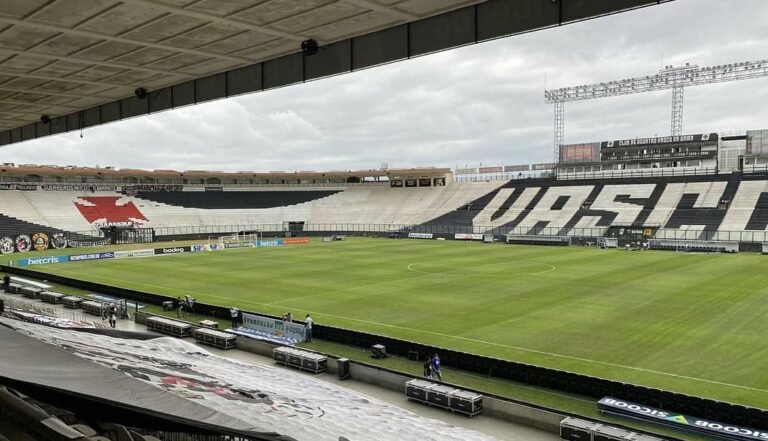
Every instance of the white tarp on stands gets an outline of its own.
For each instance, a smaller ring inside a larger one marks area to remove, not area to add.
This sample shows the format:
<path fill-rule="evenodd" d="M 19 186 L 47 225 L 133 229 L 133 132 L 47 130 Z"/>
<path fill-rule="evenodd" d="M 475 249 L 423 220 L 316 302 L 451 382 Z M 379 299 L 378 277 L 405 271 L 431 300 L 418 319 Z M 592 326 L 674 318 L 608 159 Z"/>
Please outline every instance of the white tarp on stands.
<path fill-rule="evenodd" d="M 416 415 L 403 409 L 347 389 L 295 372 L 231 360 L 214 355 L 197 346 L 178 339 L 166 337 L 143 341 L 122 339 L 13 321 L 4 321 L 35 339 L 64 349 L 70 353 L 143 382 L 221 414 L 264 432 L 273 432 L 302 441 L 374 440 L 379 441 L 492 441 L 497 439 L 487 435 Z M 114 391 L 105 390 L 104 395 L 112 395 Z"/>

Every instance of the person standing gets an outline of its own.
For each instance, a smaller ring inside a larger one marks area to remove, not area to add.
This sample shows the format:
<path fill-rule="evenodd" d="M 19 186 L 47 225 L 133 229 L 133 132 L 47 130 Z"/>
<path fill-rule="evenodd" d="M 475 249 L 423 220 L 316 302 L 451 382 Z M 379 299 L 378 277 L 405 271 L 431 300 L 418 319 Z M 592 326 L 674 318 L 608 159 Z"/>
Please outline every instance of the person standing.
<path fill-rule="evenodd" d="M 423 374 L 425 379 L 431 380 L 432 378 L 432 361 L 430 357 L 428 356 L 423 366 Z"/>
<path fill-rule="evenodd" d="M 307 314 L 305 320 L 305 339 L 308 343 L 312 341 L 312 334 L 313 320 L 309 314 Z"/>
<path fill-rule="evenodd" d="M 117 310 L 115 305 L 111 303 L 109 310 L 109 324 L 111 328 L 116 328 L 116 314 Z"/>
<path fill-rule="evenodd" d="M 177 298 L 173 300 L 173 308 L 175 309 L 177 317 L 181 318 L 182 308 L 182 301 L 180 297 L 177 297 Z"/>
<path fill-rule="evenodd" d="M 432 356 L 431 362 L 431 366 L 434 379 L 435 378 L 440 381 L 444 381 L 443 380 L 441 372 L 441 362 L 438 354 L 436 353 Z"/>
<path fill-rule="evenodd" d="M 231 322 L 231 328 L 234 329 L 238 328 L 238 321 L 239 311 L 237 307 L 233 306 L 230 308 Z"/>

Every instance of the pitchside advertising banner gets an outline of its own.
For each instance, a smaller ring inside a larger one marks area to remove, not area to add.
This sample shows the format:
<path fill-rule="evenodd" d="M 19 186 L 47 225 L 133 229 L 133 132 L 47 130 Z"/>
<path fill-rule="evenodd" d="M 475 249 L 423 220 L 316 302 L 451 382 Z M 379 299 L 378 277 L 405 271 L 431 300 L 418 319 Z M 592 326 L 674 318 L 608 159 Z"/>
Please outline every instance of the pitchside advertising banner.
<path fill-rule="evenodd" d="M 650 421 L 684 430 L 724 439 L 743 440 L 768 440 L 768 431 L 764 431 L 733 425 L 720 423 L 713 421 L 658 409 L 609 397 L 605 397 L 598 402 L 598 408 L 603 412 Z"/>
<path fill-rule="evenodd" d="M 418 233 L 412 232 L 408 234 L 408 238 L 423 239 L 432 239 L 434 234 L 430 233 Z"/>
<path fill-rule="evenodd" d="M 41 265 L 61 263 L 68 262 L 71 256 L 47 256 L 45 257 L 31 258 L 27 258 L 21 259 L 17 261 L 17 265 L 22 267 L 26 266 Z"/>
<path fill-rule="evenodd" d="M 305 328 L 303 324 L 298 323 L 286 322 L 282 320 L 246 313 L 242 313 L 243 323 L 244 327 L 280 337 L 287 337 L 300 342 L 305 342 Z"/>
<path fill-rule="evenodd" d="M 115 258 L 115 252 L 103 252 L 101 253 L 91 253 L 87 254 L 75 255 L 70 256 L 69 261 L 73 262 L 78 261 L 100 260 L 107 259 L 111 259 Z"/>
<path fill-rule="evenodd" d="M 455 236 L 455 240 L 479 240 L 479 241 L 483 240 L 483 234 L 458 233 L 456 233 Z"/>

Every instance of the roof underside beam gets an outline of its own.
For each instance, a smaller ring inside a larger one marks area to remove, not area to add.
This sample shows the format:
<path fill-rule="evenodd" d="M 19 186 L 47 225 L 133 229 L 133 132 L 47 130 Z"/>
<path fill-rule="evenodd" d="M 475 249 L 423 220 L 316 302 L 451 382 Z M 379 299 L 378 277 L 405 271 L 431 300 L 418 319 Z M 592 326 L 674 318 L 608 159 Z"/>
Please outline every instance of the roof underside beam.
<path fill-rule="evenodd" d="M 325 45 L 314 55 L 308 55 L 298 52 L 254 64 L 246 58 L 194 49 L 184 50 L 161 43 L 141 45 L 230 61 L 242 67 L 152 90 L 144 100 L 127 93 L 123 99 L 100 100 L 91 95 L 92 100 L 81 111 L 65 114 L 49 112 L 51 123 L 36 122 L 0 132 L 0 145 L 15 143 L 161 111 L 241 94 L 277 88 L 411 58 L 453 48 L 639 8 L 674 0 L 491 0 L 484 2 Z M 130 39 L 47 24 L 30 23 L 22 20 L 0 17 L 0 23 L 43 28 L 52 31 L 118 42 L 137 43 Z M 407 18 L 397 7 L 387 7 L 391 15 L 402 20 Z M 50 92 L 51 97 L 82 96 L 87 94 L 60 92 Z M 363 7 L 370 2 L 366 0 L 343 0 Z M 188 14 L 187 9 L 163 6 L 172 9 L 174 14 Z M 206 13 L 204 19 L 210 21 L 217 17 Z M 126 0 L 127 2 L 148 3 L 144 0 Z M 217 19 L 228 21 L 226 16 Z M 43 74 L 36 74 L 41 81 Z M 22 98 L 8 97 L 16 101 Z"/>

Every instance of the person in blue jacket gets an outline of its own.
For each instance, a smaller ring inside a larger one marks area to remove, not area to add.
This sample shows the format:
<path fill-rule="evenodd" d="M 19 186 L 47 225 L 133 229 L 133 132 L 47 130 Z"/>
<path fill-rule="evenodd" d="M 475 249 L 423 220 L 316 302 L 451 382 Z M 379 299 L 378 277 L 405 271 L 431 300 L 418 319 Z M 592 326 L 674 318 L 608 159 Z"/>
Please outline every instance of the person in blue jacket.
<path fill-rule="evenodd" d="M 433 357 L 431 359 L 431 364 L 433 376 L 433 378 L 439 380 L 439 381 L 443 381 L 442 375 L 441 372 L 441 362 L 439 357 L 437 353 L 435 353 Z"/>

